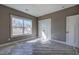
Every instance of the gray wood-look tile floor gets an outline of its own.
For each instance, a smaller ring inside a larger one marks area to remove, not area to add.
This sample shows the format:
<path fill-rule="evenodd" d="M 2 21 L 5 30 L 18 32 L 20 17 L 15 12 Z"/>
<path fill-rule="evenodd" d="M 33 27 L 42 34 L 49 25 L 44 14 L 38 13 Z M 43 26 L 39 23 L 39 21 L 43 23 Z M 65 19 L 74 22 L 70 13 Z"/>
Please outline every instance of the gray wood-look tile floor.
<path fill-rule="evenodd" d="M 70 46 L 63 44 L 62 44 L 55 42 L 41 42 L 41 41 L 36 39 L 36 40 L 27 41 L 23 42 L 21 42 L 14 44 L 3 47 L 0 47 L 0 55 L 76 55 L 76 52 L 74 48 Z"/>

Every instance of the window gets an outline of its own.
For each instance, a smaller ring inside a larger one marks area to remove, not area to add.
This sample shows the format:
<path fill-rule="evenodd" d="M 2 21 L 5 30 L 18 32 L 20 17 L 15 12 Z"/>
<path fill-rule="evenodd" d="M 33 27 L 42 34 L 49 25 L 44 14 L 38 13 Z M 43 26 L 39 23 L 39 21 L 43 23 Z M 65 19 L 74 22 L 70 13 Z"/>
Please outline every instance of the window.
<path fill-rule="evenodd" d="M 24 34 L 32 34 L 32 25 L 31 20 L 26 20 L 28 21 L 24 20 Z"/>
<path fill-rule="evenodd" d="M 20 17 L 11 15 L 12 23 L 12 29 L 11 27 L 12 31 L 11 32 L 11 36 L 23 35 L 27 35 L 32 34 L 32 20 Z"/>

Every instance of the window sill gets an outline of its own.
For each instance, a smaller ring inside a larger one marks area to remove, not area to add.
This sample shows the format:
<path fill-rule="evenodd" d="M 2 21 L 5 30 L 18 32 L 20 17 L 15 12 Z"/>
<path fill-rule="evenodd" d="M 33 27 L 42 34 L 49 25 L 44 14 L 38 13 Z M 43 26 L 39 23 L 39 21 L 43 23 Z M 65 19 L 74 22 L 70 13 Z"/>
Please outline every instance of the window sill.
<path fill-rule="evenodd" d="M 20 37 L 27 36 L 31 36 L 33 34 L 25 34 L 21 35 L 16 35 L 10 37 L 12 38 Z"/>

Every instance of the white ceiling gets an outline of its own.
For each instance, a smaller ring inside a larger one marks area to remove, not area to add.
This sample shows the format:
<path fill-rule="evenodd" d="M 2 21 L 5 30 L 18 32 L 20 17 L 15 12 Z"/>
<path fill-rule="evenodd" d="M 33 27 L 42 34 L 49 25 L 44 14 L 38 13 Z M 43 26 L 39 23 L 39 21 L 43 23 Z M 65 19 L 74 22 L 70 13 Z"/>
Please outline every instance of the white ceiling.
<path fill-rule="evenodd" d="M 7 6 L 18 10 L 29 14 L 37 17 L 47 14 L 58 11 L 58 10 L 62 10 L 62 9 L 71 7 L 75 5 L 76 4 L 4 4 Z"/>

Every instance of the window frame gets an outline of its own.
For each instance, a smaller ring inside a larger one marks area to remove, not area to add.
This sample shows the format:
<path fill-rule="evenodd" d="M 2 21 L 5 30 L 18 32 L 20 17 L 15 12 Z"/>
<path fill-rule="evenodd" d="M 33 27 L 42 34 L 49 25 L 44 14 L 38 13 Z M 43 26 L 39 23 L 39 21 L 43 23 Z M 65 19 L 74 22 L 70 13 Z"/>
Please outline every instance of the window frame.
<path fill-rule="evenodd" d="M 10 30 L 11 28 L 11 33 L 10 32 L 11 37 L 16 37 L 21 36 L 32 35 L 32 25 L 33 27 L 32 23 L 33 23 L 32 19 L 27 18 L 15 15 L 10 15 L 11 21 L 11 25 Z M 18 18 L 22 19 L 23 23 L 23 27 L 20 27 L 16 26 L 15 28 L 23 28 L 22 33 L 23 34 L 18 35 L 20 34 L 16 35 L 11 34 L 14 33 L 13 32 L 13 28 L 15 27 L 12 26 L 12 17 Z M 24 24 L 24 20 L 31 20 L 31 34 L 25 34 L 24 31 L 24 27 L 25 29 Z"/>

